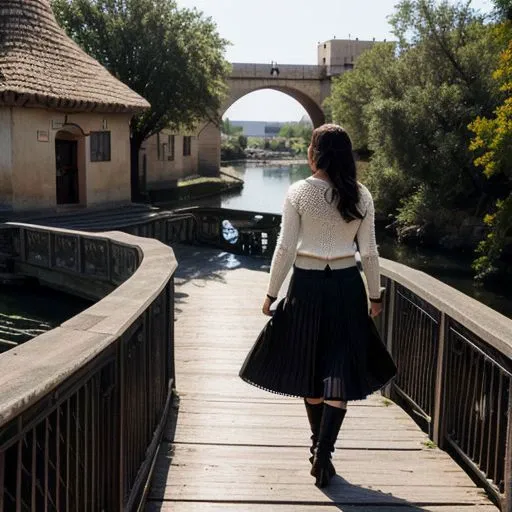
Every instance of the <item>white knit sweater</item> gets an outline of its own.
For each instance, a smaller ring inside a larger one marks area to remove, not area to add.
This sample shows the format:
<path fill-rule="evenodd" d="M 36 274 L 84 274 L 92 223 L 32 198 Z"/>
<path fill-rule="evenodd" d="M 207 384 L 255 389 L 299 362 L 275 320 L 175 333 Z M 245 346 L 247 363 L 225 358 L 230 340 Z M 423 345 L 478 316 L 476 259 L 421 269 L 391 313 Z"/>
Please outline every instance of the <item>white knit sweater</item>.
<path fill-rule="evenodd" d="M 270 273 L 270 279 L 267 293 L 271 296 L 276 297 L 293 263 L 299 268 L 318 268 L 318 262 L 322 264 L 322 268 L 328 264 L 333 268 L 341 268 L 346 265 L 336 266 L 337 262 L 349 261 L 349 265 L 355 265 L 356 239 L 358 244 L 364 273 L 367 281 L 370 298 L 380 298 L 380 284 L 379 257 L 375 236 L 373 199 L 367 188 L 360 183 L 360 200 L 357 207 L 364 217 L 348 222 L 344 220 L 336 206 L 336 201 L 328 202 L 332 195 L 332 186 L 324 180 L 313 177 L 294 183 L 288 190 L 283 209 L 281 229 L 272 261 Z"/>

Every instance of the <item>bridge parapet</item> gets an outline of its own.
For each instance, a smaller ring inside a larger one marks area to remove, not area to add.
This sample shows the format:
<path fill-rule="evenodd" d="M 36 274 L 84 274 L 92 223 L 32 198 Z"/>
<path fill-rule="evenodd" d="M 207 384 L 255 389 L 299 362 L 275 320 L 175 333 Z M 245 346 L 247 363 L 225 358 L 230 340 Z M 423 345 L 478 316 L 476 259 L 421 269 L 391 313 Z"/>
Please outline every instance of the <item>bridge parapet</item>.
<path fill-rule="evenodd" d="M 327 74 L 326 66 L 310 65 L 277 64 L 278 73 L 272 74 L 272 65 L 268 64 L 244 63 L 232 63 L 232 71 L 230 77 L 232 79 L 252 79 L 256 78 L 265 79 L 273 78 L 297 80 L 322 80 L 326 78 Z"/>
<path fill-rule="evenodd" d="M 0 356 L 0 510 L 135 510 L 141 502 L 166 419 L 174 386 L 173 305 L 173 275 L 177 264 L 171 249 L 156 241 L 117 232 L 94 234 L 30 225 L 11 224 L 6 228 L 11 232 L 10 254 L 18 271 L 37 277 L 43 282 L 68 291 L 82 290 L 86 296 L 101 300 L 60 326 Z"/>

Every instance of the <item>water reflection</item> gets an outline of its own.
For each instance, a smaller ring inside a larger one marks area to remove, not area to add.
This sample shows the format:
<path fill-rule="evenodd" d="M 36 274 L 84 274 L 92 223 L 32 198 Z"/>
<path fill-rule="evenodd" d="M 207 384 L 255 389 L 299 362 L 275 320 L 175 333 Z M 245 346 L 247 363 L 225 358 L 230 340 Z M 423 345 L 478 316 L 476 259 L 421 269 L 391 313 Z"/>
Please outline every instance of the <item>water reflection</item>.
<path fill-rule="evenodd" d="M 91 305 L 91 302 L 71 295 L 36 285 L 0 285 L 0 353 L 5 351 L 59 325 L 64 321 L 79 313 Z"/>
<path fill-rule="evenodd" d="M 222 232 L 224 240 L 228 242 L 233 245 L 237 243 L 239 238 L 239 232 L 232 224 L 229 220 L 222 220 Z"/>

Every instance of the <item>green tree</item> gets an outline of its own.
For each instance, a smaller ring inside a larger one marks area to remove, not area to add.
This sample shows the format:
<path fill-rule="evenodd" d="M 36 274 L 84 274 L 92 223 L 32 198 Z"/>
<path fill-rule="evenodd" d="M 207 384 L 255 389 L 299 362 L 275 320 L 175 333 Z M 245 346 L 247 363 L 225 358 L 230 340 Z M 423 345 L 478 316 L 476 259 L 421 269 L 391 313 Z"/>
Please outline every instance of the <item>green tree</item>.
<path fill-rule="evenodd" d="M 294 154 L 298 155 L 302 154 L 303 155 L 307 153 L 307 149 L 310 143 L 312 134 L 312 125 L 307 122 L 299 122 L 297 123 L 285 123 L 281 128 L 279 132 L 278 137 L 282 139 L 286 139 L 287 145 L 291 149 Z"/>
<path fill-rule="evenodd" d="M 369 118 L 367 114 L 367 108 L 374 97 L 390 97 L 399 96 L 398 86 L 395 75 L 393 65 L 396 59 L 395 52 L 395 45 L 391 43 L 381 43 L 375 45 L 371 50 L 363 53 L 359 58 L 353 71 L 341 75 L 333 80 L 332 91 L 324 106 L 329 110 L 332 121 L 343 126 L 350 132 L 354 147 L 358 150 L 368 150 L 368 132 Z"/>
<path fill-rule="evenodd" d="M 296 128 L 294 123 L 286 123 L 281 127 L 279 132 L 278 135 L 279 137 L 288 138 L 296 137 Z"/>
<path fill-rule="evenodd" d="M 246 135 L 240 134 L 238 137 L 238 143 L 241 149 L 244 150 L 246 149 L 248 144 L 248 139 Z"/>
<path fill-rule="evenodd" d="M 512 0 L 493 0 L 496 8 L 496 12 L 499 17 L 503 19 L 512 20 Z"/>
<path fill-rule="evenodd" d="M 296 138 L 301 138 L 309 143 L 312 133 L 312 126 L 308 123 L 302 122 L 297 123 L 287 123 L 283 124 L 278 134 L 278 137 L 287 138 L 287 139 Z"/>
<path fill-rule="evenodd" d="M 503 101 L 497 108 L 492 117 L 478 117 L 469 127 L 475 134 L 470 147 L 474 151 L 479 155 L 475 160 L 475 164 L 483 168 L 485 176 L 496 183 L 498 192 L 498 197 L 493 209 L 483 218 L 490 230 L 487 236 L 478 246 L 479 258 L 475 259 L 474 267 L 480 278 L 486 277 L 497 270 L 502 259 L 503 250 L 512 243 L 512 91 L 512 42 L 510 38 L 512 31 L 510 22 L 497 31 L 501 37 L 505 36 L 509 41 L 507 49 L 501 54 L 499 65 L 493 76 L 498 83 L 503 94 Z"/>
<path fill-rule="evenodd" d="M 115 76 L 151 103 L 151 110 L 133 117 L 131 121 L 131 168 L 132 194 L 135 200 L 138 196 L 138 156 L 141 145 L 145 139 L 165 128 L 180 129 L 193 127 L 203 120 L 219 122 L 218 115 L 229 67 L 223 56 L 227 42 L 219 36 L 215 23 L 197 10 L 181 9 L 174 0 L 52 0 L 52 6 L 58 21 L 70 36 L 89 54 L 99 61 Z"/>
<path fill-rule="evenodd" d="M 354 70 L 339 77 L 335 82 L 329 104 L 334 120 L 345 125 L 354 139 L 356 148 L 367 147 L 374 153 L 365 179 L 375 196 L 377 207 L 382 213 L 395 215 L 402 226 L 416 225 L 433 234 L 432 239 L 439 239 L 459 229 L 464 217 L 481 215 L 491 194 L 490 185 L 475 166 L 468 145 L 470 138 L 468 123 L 478 115 L 487 116 L 497 107 L 499 93 L 491 75 L 499 54 L 498 45 L 483 17 L 465 3 L 453 4 L 428 0 L 404 0 L 397 5 L 396 11 L 390 20 L 396 39 L 395 44 L 377 44 L 359 59 Z"/>
<path fill-rule="evenodd" d="M 243 131 L 243 127 L 233 126 L 230 121 L 229 118 L 226 118 L 222 120 L 221 128 L 221 132 L 227 135 L 238 135 L 242 133 Z"/>

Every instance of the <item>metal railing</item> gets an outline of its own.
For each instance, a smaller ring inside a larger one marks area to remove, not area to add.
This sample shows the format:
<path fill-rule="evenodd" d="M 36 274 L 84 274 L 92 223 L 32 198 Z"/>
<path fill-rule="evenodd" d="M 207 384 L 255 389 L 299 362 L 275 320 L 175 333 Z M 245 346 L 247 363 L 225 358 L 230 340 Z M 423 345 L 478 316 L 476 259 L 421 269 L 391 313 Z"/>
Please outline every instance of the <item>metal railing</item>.
<path fill-rule="evenodd" d="M 278 74 L 271 74 L 273 67 L 271 64 L 251 63 L 232 63 L 231 79 L 243 79 L 252 78 L 267 79 L 318 80 L 324 80 L 327 76 L 327 67 L 323 65 L 277 64 Z"/>
<path fill-rule="evenodd" d="M 139 239 L 122 233 L 96 235 L 32 226 L 12 226 L 11 231 L 11 252 L 16 266 L 45 280 L 56 274 L 61 275 L 60 283 L 76 282 L 100 282 L 100 287 L 89 286 L 90 294 L 109 295 L 59 327 L 40 336 L 0 357 L 0 384 L 2 391 L 0 402 L 0 511 L 42 510 L 103 510 L 108 511 L 135 510 L 142 500 L 170 406 L 174 385 L 173 306 L 173 275 L 176 265 L 172 251 L 156 241 Z"/>
<path fill-rule="evenodd" d="M 502 511 L 512 512 L 512 321 L 473 299 L 423 273 L 391 261 L 381 259 L 382 283 L 386 288 L 384 313 L 380 321 L 381 332 L 398 366 L 398 376 L 386 390 L 386 394 L 397 401 L 418 423 L 440 447 L 449 451 L 454 457 L 487 491 Z"/>
<path fill-rule="evenodd" d="M 281 219 L 280 215 L 210 207 L 192 207 L 174 211 L 172 215 L 143 221 L 135 225 L 127 226 L 124 230 L 138 236 L 155 238 L 167 244 L 171 245 L 178 242 L 202 244 L 221 249 L 236 254 L 260 257 L 271 257 L 274 250 L 279 232 Z"/>

